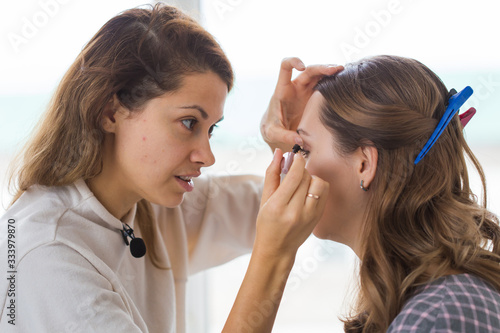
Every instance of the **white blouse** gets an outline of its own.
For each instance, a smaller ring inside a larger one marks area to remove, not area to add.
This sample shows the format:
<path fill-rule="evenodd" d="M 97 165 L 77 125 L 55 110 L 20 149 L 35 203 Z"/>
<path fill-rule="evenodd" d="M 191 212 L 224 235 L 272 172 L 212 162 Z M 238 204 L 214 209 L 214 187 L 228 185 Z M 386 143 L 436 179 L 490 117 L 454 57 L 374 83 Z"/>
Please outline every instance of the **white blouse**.
<path fill-rule="evenodd" d="M 202 177 L 195 180 L 195 191 L 186 194 L 180 207 L 170 208 L 153 205 L 156 221 L 154 225 L 158 256 L 171 270 L 160 270 L 151 263 L 148 254 L 138 259 L 132 256 L 121 235 L 122 222 L 110 214 L 95 197 L 82 179 L 65 187 L 33 186 L 19 198 L 0 220 L 0 266 L 7 277 L 0 279 L 0 332 L 166 332 L 185 332 L 185 291 L 188 275 L 226 262 L 251 250 L 255 234 L 255 222 L 259 207 L 263 181 L 258 176 L 230 176 L 226 177 Z M 141 237 L 141 233 L 135 222 L 136 206 L 122 220 L 133 228 L 136 237 Z"/>

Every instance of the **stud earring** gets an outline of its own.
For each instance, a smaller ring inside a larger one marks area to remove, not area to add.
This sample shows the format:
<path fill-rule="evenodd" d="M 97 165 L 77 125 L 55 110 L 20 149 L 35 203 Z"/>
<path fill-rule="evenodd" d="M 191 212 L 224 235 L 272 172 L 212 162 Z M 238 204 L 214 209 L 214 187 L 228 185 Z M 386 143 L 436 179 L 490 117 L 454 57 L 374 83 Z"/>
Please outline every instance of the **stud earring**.
<path fill-rule="evenodd" d="M 363 191 L 367 192 L 365 191 L 368 191 L 368 188 L 365 188 L 363 185 L 364 181 L 362 179 L 361 182 L 360 187 Z"/>

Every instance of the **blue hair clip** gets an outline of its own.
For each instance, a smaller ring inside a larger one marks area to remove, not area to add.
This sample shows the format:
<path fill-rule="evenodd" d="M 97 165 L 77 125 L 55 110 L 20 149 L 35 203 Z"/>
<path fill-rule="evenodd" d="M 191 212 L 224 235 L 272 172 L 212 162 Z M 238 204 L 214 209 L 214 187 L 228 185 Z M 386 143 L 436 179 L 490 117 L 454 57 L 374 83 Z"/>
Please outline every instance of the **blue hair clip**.
<path fill-rule="evenodd" d="M 451 96 L 448 101 L 448 105 L 443 116 L 429 139 L 417 157 L 414 162 L 415 165 L 424 157 L 435 143 L 451 120 L 468 98 L 472 95 L 473 91 L 471 87 L 467 86 L 461 91 Z"/>

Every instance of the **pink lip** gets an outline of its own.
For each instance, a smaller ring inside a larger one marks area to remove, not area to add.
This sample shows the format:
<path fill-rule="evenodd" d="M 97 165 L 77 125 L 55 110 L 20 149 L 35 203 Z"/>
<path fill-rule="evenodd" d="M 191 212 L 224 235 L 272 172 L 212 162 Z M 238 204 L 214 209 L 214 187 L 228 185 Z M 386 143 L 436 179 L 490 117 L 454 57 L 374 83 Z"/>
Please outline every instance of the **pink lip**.
<path fill-rule="evenodd" d="M 195 178 L 200 176 L 201 174 L 201 172 L 199 171 L 192 174 L 188 174 L 180 175 L 174 177 L 178 183 L 185 191 L 190 192 L 194 189 L 194 184 L 192 180 L 191 180 L 188 182 L 185 181 L 177 177 L 188 177 Z"/>
<path fill-rule="evenodd" d="M 192 174 L 191 174 L 175 175 L 178 177 L 191 177 L 195 178 L 200 176 L 201 174 L 201 172 L 197 172 Z"/>
<path fill-rule="evenodd" d="M 184 181 L 177 177 L 174 177 L 178 183 L 185 191 L 190 192 L 194 189 L 194 184 L 192 180 L 188 182 Z"/>

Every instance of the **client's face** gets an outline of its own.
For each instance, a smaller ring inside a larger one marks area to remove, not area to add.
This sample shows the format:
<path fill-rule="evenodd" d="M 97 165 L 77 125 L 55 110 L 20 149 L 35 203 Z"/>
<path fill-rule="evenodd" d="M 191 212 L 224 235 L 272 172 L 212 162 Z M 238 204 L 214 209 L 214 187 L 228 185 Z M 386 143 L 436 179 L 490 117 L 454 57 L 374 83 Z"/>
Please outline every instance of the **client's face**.
<path fill-rule="evenodd" d="M 337 140 L 322 123 L 320 117 L 320 111 L 324 102 L 323 96 L 317 90 L 311 97 L 305 109 L 304 114 L 298 127 L 298 131 L 304 142 L 303 148 L 306 152 L 306 168 L 309 172 L 329 182 L 330 186 L 327 203 L 324 213 L 314 231 L 314 235 L 323 239 L 328 239 L 343 243 L 353 247 L 360 230 L 360 223 L 365 204 L 355 171 L 357 159 L 349 155 L 345 156 L 339 153 L 336 148 Z"/>

